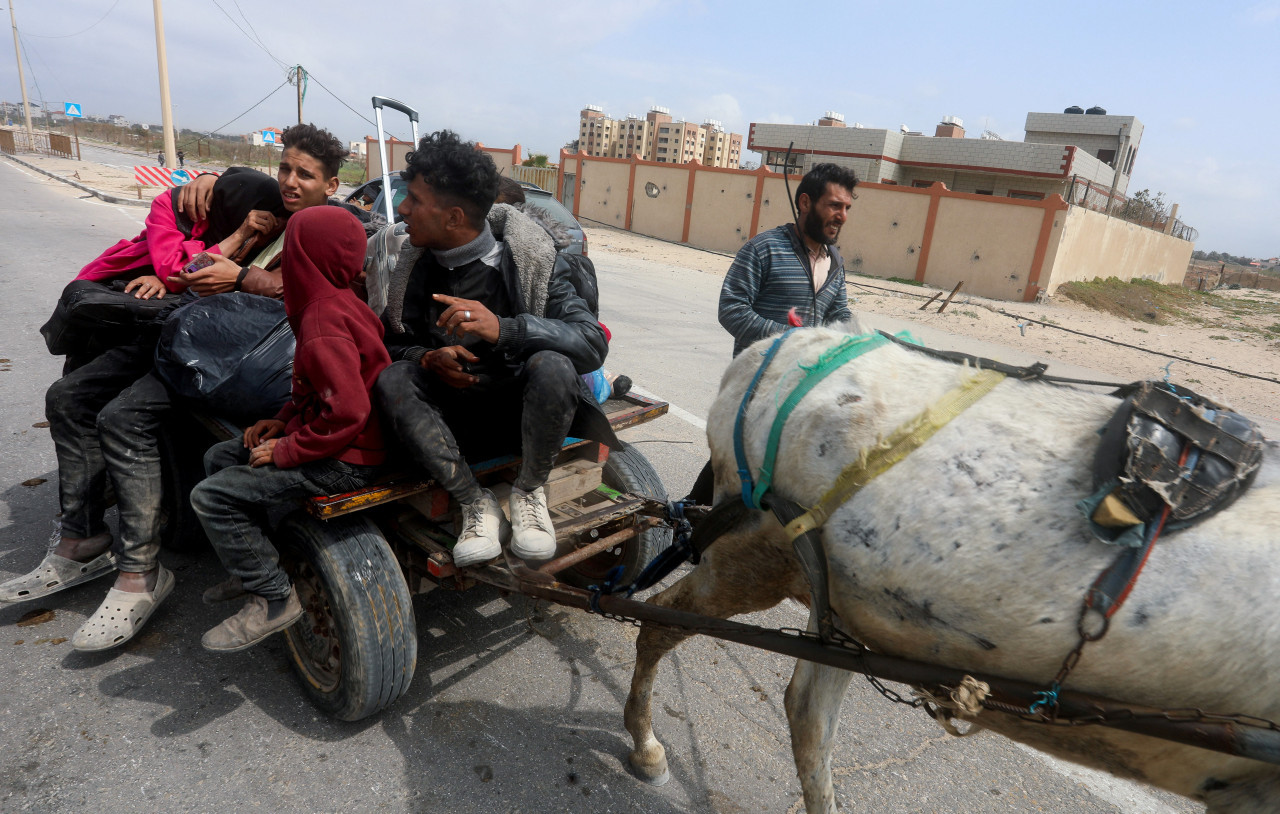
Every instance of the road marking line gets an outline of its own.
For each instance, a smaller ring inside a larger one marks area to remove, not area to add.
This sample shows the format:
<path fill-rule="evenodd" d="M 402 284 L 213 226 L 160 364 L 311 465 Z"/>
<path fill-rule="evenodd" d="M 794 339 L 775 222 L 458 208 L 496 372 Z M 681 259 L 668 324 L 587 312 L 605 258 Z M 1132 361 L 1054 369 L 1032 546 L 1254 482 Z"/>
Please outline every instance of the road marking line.
<path fill-rule="evenodd" d="M 707 426 L 706 420 L 686 410 L 673 403 L 668 403 L 668 413 L 677 417 L 696 427 L 701 430 L 705 431 Z M 665 400 L 653 393 L 633 384 L 631 390 L 639 395 L 649 398 Z"/>

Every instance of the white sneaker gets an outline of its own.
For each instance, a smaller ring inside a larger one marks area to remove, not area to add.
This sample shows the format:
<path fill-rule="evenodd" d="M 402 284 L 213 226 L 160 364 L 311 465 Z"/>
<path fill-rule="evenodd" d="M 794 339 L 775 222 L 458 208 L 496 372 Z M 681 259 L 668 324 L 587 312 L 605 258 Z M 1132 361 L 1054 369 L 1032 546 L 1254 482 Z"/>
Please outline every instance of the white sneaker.
<path fill-rule="evenodd" d="M 556 554 L 555 533 L 547 506 L 544 489 L 540 486 L 531 492 L 525 492 L 513 487 L 510 498 L 510 511 L 513 529 L 511 550 L 514 555 L 525 560 L 549 560 Z"/>
<path fill-rule="evenodd" d="M 510 525 L 504 516 L 497 500 L 491 491 L 483 490 L 482 498 L 472 503 L 460 505 L 464 525 L 452 552 L 454 564 L 458 567 L 465 567 L 486 562 L 501 555 L 501 540 L 510 535 Z"/>

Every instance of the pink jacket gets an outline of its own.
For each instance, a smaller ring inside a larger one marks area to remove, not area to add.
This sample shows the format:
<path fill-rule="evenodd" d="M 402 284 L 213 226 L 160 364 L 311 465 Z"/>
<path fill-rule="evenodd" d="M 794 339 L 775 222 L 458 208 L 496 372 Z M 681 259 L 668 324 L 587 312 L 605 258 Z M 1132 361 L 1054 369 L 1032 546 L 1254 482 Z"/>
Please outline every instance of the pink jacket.
<path fill-rule="evenodd" d="M 107 281 L 121 275 L 128 270 L 150 265 L 169 290 L 177 293 L 185 287 L 177 280 L 170 281 L 170 275 L 177 273 L 199 252 L 219 253 L 216 245 L 206 248 L 199 236 L 207 230 L 207 223 L 203 221 L 197 223 L 190 239 L 178 228 L 173 208 L 172 190 L 166 190 L 154 199 L 145 222 L 144 230 L 132 240 L 122 240 L 110 247 L 81 270 L 76 279 Z"/>

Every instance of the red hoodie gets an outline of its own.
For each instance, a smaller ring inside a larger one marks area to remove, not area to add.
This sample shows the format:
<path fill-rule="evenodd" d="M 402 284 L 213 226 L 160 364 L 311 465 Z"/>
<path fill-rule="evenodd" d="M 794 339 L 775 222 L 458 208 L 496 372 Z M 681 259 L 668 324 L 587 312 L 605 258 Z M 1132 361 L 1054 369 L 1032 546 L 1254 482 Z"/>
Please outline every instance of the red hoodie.
<path fill-rule="evenodd" d="M 274 447 L 273 464 L 287 469 L 309 461 L 331 458 L 354 464 L 375 464 L 383 462 L 385 454 L 380 426 L 369 395 L 378 375 L 391 363 L 382 340 L 383 327 L 372 311 L 348 286 L 362 269 L 366 248 L 365 232 L 355 217 L 340 207 L 318 206 L 300 211 L 289 218 L 283 250 L 282 275 L 286 312 L 296 340 L 291 400 L 275 418 L 286 423 L 285 433 Z"/>

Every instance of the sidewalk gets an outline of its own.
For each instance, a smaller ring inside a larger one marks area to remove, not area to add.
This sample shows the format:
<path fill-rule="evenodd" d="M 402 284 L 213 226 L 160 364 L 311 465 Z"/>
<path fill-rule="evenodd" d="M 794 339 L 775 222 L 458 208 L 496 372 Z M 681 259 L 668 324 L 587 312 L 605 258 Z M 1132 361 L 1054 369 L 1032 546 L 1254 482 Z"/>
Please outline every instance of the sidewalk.
<path fill-rule="evenodd" d="M 111 157 L 119 160 L 120 164 L 106 163 L 88 158 L 81 160 L 31 153 L 22 153 L 16 156 L 0 153 L 1 157 L 34 171 L 77 188 L 109 203 L 145 207 L 149 207 L 152 200 L 167 188 L 152 186 L 139 186 L 134 179 L 133 166 L 155 166 L 154 158 L 124 151 L 111 150 Z M 221 173 L 225 167 L 188 161 L 186 169 Z M 84 151 L 103 152 L 107 149 L 91 142 L 84 142 Z M 339 187 L 337 197 L 343 198 L 354 188 L 344 184 Z"/>
<path fill-rule="evenodd" d="M 156 187 L 140 187 L 134 183 L 132 172 L 91 162 L 29 153 L 16 156 L 0 153 L 3 158 L 54 179 L 61 181 L 110 203 L 148 207 L 155 196 L 164 189 Z"/>
<path fill-rule="evenodd" d="M 32 153 L 21 153 L 16 156 L 0 153 L 4 158 L 41 174 L 68 184 L 110 203 L 149 207 L 152 200 L 167 188 L 154 186 L 141 186 L 136 183 L 133 172 L 133 166 L 155 166 L 154 157 L 82 140 L 82 160 Z M 209 166 L 190 160 L 186 169 L 220 172 L 225 168 L 219 166 Z"/>

